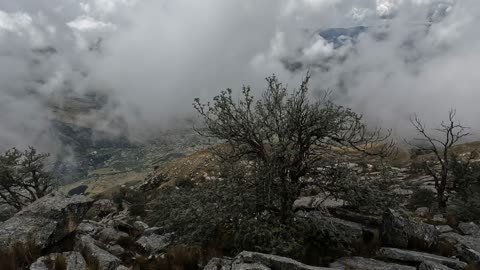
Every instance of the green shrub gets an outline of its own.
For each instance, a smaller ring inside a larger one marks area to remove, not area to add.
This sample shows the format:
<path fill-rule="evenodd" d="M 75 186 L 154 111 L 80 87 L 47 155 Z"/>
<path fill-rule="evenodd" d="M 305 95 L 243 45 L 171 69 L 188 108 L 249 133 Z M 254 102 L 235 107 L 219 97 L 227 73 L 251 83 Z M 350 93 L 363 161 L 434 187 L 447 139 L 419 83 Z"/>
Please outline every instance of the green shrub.
<path fill-rule="evenodd" d="M 414 210 L 421 207 L 425 207 L 432 208 L 436 201 L 435 200 L 436 196 L 435 192 L 429 189 L 423 188 L 419 188 L 415 190 L 414 190 L 408 202 L 408 207 L 413 210 Z"/>

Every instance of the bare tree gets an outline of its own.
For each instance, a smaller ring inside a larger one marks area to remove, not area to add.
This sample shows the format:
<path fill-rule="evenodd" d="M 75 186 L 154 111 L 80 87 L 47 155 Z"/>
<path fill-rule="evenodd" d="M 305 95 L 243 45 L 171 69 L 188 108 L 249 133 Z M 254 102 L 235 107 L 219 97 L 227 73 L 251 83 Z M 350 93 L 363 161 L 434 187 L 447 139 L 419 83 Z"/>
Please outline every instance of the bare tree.
<path fill-rule="evenodd" d="M 45 162 L 50 154 L 38 154 L 35 148 L 29 146 L 29 149 L 22 152 L 15 148 L 10 149 L 0 156 L 0 204 L 7 204 L 12 206 L 19 210 L 25 206 L 35 201 L 53 191 L 56 186 L 56 179 L 50 172 L 45 169 Z"/>
<path fill-rule="evenodd" d="M 431 130 L 431 132 L 427 131 L 426 126 L 416 114 L 410 120 L 416 131 L 418 137 L 414 138 L 409 144 L 421 151 L 434 154 L 435 159 L 439 166 L 435 167 L 433 163 L 428 161 L 424 162 L 424 168 L 427 174 L 433 177 L 437 194 L 437 199 L 440 209 L 445 210 L 448 200 L 448 196 L 445 194 L 447 190 L 447 181 L 449 180 L 451 172 L 450 160 L 452 153 L 452 148 L 460 141 L 471 134 L 467 131 L 469 128 L 455 121 L 456 111 L 452 109 L 449 113 L 447 122 L 442 122 L 439 127 Z"/>
<path fill-rule="evenodd" d="M 309 101 L 308 86 L 310 78 L 308 73 L 298 90 L 289 91 L 274 75 L 267 78 L 267 89 L 257 101 L 251 93 L 250 87 L 243 87 L 242 94 L 238 101 L 233 100 L 231 88 L 213 98 L 213 103 L 202 104 L 198 98 L 193 105 L 205 122 L 205 131 L 200 134 L 224 140 L 231 149 L 223 156 L 230 162 L 246 160 L 255 167 L 258 194 L 257 199 L 261 201 L 259 211 L 266 210 L 279 213 L 284 220 L 290 215 L 293 202 L 299 195 L 305 183 L 300 179 L 315 172 L 319 166 L 318 162 L 339 149 L 355 149 L 369 155 L 385 156 L 393 152 L 394 144 L 389 138 L 390 134 L 384 135 L 380 129 L 369 130 L 361 121 L 362 117 L 349 109 L 335 104 L 329 100 L 327 94 L 315 102 Z"/>

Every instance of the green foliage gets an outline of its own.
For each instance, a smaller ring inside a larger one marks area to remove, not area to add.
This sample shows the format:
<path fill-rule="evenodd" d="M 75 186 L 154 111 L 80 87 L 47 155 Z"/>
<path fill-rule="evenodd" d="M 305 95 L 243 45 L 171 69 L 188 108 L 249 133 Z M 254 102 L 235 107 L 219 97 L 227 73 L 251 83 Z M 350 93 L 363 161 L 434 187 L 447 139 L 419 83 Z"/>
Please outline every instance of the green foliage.
<path fill-rule="evenodd" d="M 467 221 L 480 220 L 480 163 L 471 161 L 477 156 L 474 152 L 467 160 L 460 158 L 456 155 L 452 155 L 450 164 L 453 176 L 454 176 L 454 192 L 452 195 L 452 206 L 448 209 L 461 220 Z"/>
<path fill-rule="evenodd" d="M 45 168 L 45 163 L 50 154 L 38 154 L 35 148 L 31 147 L 29 149 L 22 152 L 15 148 L 10 149 L 0 156 L 0 203 L 11 205 L 19 210 L 25 206 L 48 194 L 56 188 L 57 182 L 52 173 Z"/>
<path fill-rule="evenodd" d="M 408 205 L 410 209 L 414 210 L 421 207 L 425 207 L 432 208 L 435 203 L 435 200 L 436 196 L 435 192 L 429 189 L 423 188 L 419 188 L 414 190 L 409 200 Z"/>
<path fill-rule="evenodd" d="M 250 87 L 243 87 L 241 96 L 238 100 L 233 97 L 231 88 L 222 92 L 213 99 L 213 103 L 202 104 L 198 98 L 193 105 L 205 123 L 205 135 L 225 141 L 232 149 L 223 158 L 230 163 L 245 162 L 252 164 L 251 172 L 255 175 L 252 183 L 255 187 L 254 193 L 257 206 L 257 213 L 267 212 L 281 217 L 282 223 L 293 217 L 292 205 L 303 189 L 302 178 L 307 177 L 317 169 L 319 159 L 339 149 L 348 148 L 383 156 L 392 152 L 393 144 L 385 143 L 389 136 L 382 136 L 380 130 L 370 130 L 361 122 L 362 117 L 348 108 L 337 105 L 330 101 L 327 95 L 313 102 L 309 100 L 308 73 L 299 88 L 289 91 L 275 76 L 267 77 L 267 88 L 257 100 L 252 94 Z"/>
<path fill-rule="evenodd" d="M 123 202 L 130 204 L 129 211 L 132 216 L 142 216 L 145 214 L 145 210 L 147 198 L 145 193 L 131 188 L 122 187 L 119 192 L 114 194 L 112 200 L 117 206 L 119 210 L 123 209 Z"/>

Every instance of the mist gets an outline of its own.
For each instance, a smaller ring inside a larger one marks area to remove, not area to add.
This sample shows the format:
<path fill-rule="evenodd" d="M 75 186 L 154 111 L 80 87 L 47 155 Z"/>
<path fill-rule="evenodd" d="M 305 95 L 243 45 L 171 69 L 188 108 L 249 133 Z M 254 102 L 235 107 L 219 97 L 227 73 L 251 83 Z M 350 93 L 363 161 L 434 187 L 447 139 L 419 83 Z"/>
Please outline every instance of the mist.
<path fill-rule="evenodd" d="M 195 116 L 191 104 L 195 97 L 208 99 L 227 87 L 238 91 L 243 84 L 251 85 L 257 92 L 265 88 L 264 77 L 275 74 L 290 87 L 297 86 L 307 71 L 311 71 L 313 95 L 322 90 L 332 90 L 336 101 L 363 114 L 367 123 L 393 129 L 398 137 L 408 136 L 410 129 L 408 118 L 415 112 L 429 125 L 445 119 L 449 109 L 456 108 L 459 120 L 477 130 L 480 92 L 476 88 L 480 80 L 475 71 L 480 59 L 480 34 L 477 26 L 480 22 L 480 2 L 473 0 L 264 0 L 260 1 L 184 0 L 86 0 L 82 1 L 40 0 L 0 1 L 0 148 L 33 145 L 51 151 L 59 144 L 50 133 L 52 113 L 49 103 L 52 97 L 67 90 L 80 95 L 92 91 L 104 92 L 110 98 L 102 113 L 102 119 L 95 127 L 118 132 L 104 121 L 120 118 L 126 123 L 122 130 L 134 141 L 155 137 L 160 131 L 188 124 L 184 121 Z M 354 37 L 342 36 L 340 45 L 323 37 L 318 33 L 333 28 L 347 28 L 361 25 L 367 29 Z"/>

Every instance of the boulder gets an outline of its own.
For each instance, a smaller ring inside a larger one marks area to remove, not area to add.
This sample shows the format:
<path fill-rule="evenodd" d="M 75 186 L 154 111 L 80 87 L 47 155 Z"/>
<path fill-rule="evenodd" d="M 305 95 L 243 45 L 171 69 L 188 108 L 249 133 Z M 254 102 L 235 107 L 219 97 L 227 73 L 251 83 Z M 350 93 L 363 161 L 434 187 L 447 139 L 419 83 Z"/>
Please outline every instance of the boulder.
<path fill-rule="evenodd" d="M 423 217 L 427 217 L 430 213 L 430 209 L 427 207 L 420 207 L 415 210 L 415 214 L 418 216 Z"/>
<path fill-rule="evenodd" d="M 448 267 L 444 265 L 429 261 L 424 261 L 419 265 L 418 270 L 453 270 L 453 269 Z"/>
<path fill-rule="evenodd" d="M 367 215 L 341 207 L 337 207 L 339 208 L 335 208 L 329 209 L 329 211 L 334 217 L 353 222 L 361 224 L 365 226 L 374 227 L 378 227 L 382 224 L 382 220 L 381 216 L 375 216 Z"/>
<path fill-rule="evenodd" d="M 121 265 L 117 267 L 116 270 L 129 270 L 131 269 L 125 266 Z"/>
<path fill-rule="evenodd" d="M 260 253 L 254 252 L 243 251 L 234 258 L 232 264 L 232 270 L 249 269 L 257 269 L 262 270 L 266 269 L 285 270 L 320 270 L 331 269 L 328 268 L 309 266 L 289 258 L 279 256 Z"/>
<path fill-rule="evenodd" d="M 107 227 L 100 231 L 97 235 L 97 239 L 104 243 L 113 243 L 113 244 L 117 243 L 118 240 L 122 238 L 128 238 L 129 236 L 127 233 L 118 231 L 113 228 L 109 227 Z"/>
<path fill-rule="evenodd" d="M 28 206 L 11 218 L 0 225 L 0 250 L 5 250 L 10 248 L 15 244 L 33 245 L 36 248 L 43 249 L 56 243 L 74 231 L 93 202 L 93 200 L 86 197 L 77 195 L 70 197 L 66 197 L 60 193 L 52 193 L 40 199 Z"/>
<path fill-rule="evenodd" d="M 460 223 L 458 226 L 458 230 L 464 235 L 469 235 L 477 237 L 480 237 L 480 227 L 476 224 L 472 222 L 468 222 L 470 223 Z"/>
<path fill-rule="evenodd" d="M 445 233 L 440 236 L 441 241 L 450 245 L 457 255 L 461 257 L 466 261 L 470 263 L 480 263 L 480 256 L 477 255 L 480 253 L 480 238 L 477 237 L 460 235 L 456 233 Z"/>
<path fill-rule="evenodd" d="M 240 263 L 238 264 L 234 264 L 231 269 L 234 270 L 270 270 L 272 269 L 262 264 L 256 263 Z"/>
<path fill-rule="evenodd" d="M 82 235 L 77 237 L 75 245 L 76 250 L 83 252 L 85 252 L 97 262 L 101 270 L 115 270 L 120 264 L 120 259 L 96 245 L 95 240 L 91 237 L 87 235 Z"/>
<path fill-rule="evenodd" d="M 364 244 L 368 244 L 378 238 L 379 233 L 377 229 L 371 228 L 358 223 L 345 220 L 333 217 L 325 216 L 318 212 L 298 212 L 297 216 L 303 217 L 316 224 L 316 227 L 323 231 L 322 233 L 327 234 L 333 239 L 345 245 L 356 246 L 361 243 Z"/>
<path fill-rule="evenodd" d="M 427 253 L 407 250 L 403 250 L 394 248 L 381 248 L 378 254 L 380 257 L 391 260 L 400 261 L 407 263 L 416 263 L 420 264 L 425 261 L 430 261 L 436 263 L 441 264 L 454 269 L 461 270 L 465 268 L 467 264 L 458 260 L 436 255 Z"/>
<path fill-rule="evenodd" d="M 173 240 L 173 234 L 157 235 L 159 234 L 150 234 L 152 235 L 144 236 L 141 237 L 135 242 L 140 246 L 147 252 L 153 254 L 158 253 L 163 251 L 169 246 L 170 246 Z"/>
<path fill-rule="evenodd" d="M 143 233 L 143 235 L 160 234 L 163 229 L 164 228 L 156 227 L 149 227 L 151 228 L 147 228 Z"/>
<path fill-rule="evenodd" d="M 346 257 L 342 258 L 329 265 L 331 267 L 337 269 L 347 270 L 351 269 L 362 270 L 416 270 L 415 267 L 390 263 L 385 262 L 373 259 L 360 257 Z"/>
<path fill-rule="evenodd" d="M 91 236 L 93 236 L 98 233 L 98 232 L 104 228 L 102 225 L 97 223 L 93 221 L 84 221 L 78 225 L 76 231 L 77 234 L 87 234 Z"/>
<path fill-rule="evenodd" d="M 438 225 L 434 227 L 437 229 L 440 234 L 449 232 L 453 232 L 453 228 L 452 228 L 448 225 Z"/>
<path fill-rule="evenodd" d="M 118 257 L 122 256 L 125 252 L 125 251 L 126 250 L 119 245 L 108 246 L 107 251 L 109 252 L 113 255 Z"/>
<path fill-rule="evenodd" d="M 231 270 L 232 258 L 225 257 L 223 258 L 212 258 L 208 263 L 203 269 L 206 270 Z"/>
<path fill-rule="evenodd" d="M 30 270 L 49 270 L 49 262 L 54 262 L 60 255 L 65 259 L 66 265 L 65 270 L 87 270 L 87 264 L 85 260 L 82 255 L 78 252 L 65 252 L 63 253 L 53 253 L 47 256 L 40 257 L 37 261 L 30 266 Z"/>
<path fill-rule="evenodd" d="M 410 248 L 430 250 L 436 247 L 439 239 L 439 231 L 432 225 L 426 224 L 412 220 L 391 209 L 389 209 L 384 213 L 381 231 L 382 239 L 384 244 L 392 247 L 403 248 Z"/>
<path fill-rule="evenodd" d="M 87 214 L 88 218 L 91 219 L 99 220 L 104 217 L 110 214 L 118 212 L 116 204 L 111 200 L 105 199 L 101 199 L 96 201 L 95 201 L 91 208 L 90 209 Z"/>
<path fill-rule="evenodd" d="M 149 228 L 149 226 L 145 223 L 141 221 L 135 221 L 133 225 L 134 228 L 139 231 L 143 232 Z"/>

